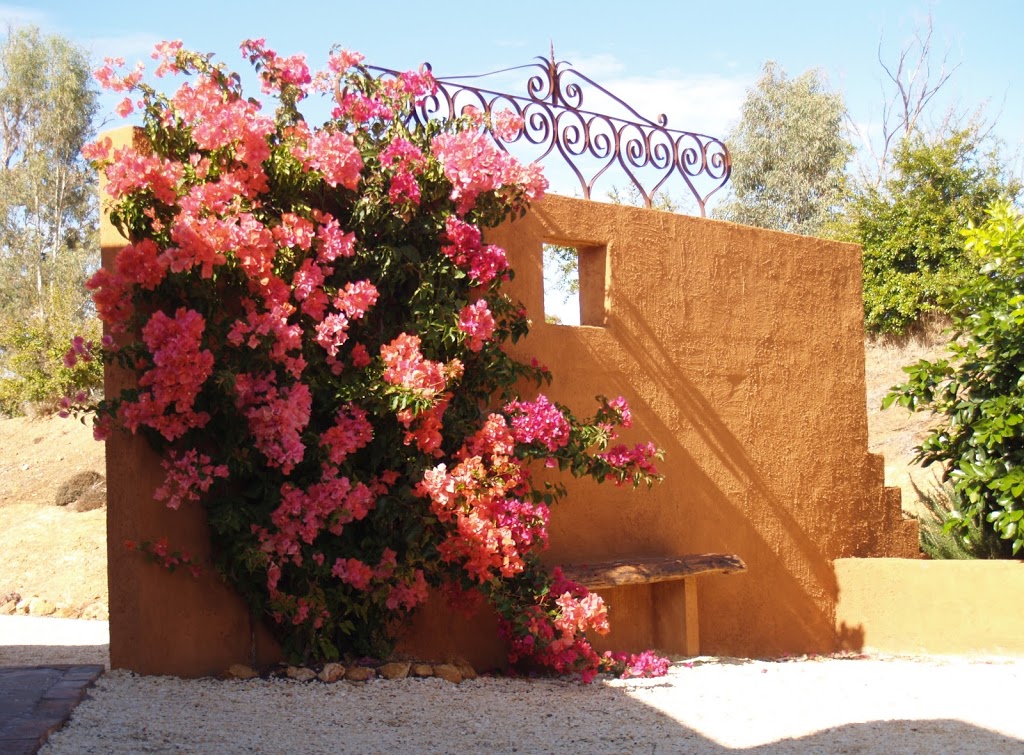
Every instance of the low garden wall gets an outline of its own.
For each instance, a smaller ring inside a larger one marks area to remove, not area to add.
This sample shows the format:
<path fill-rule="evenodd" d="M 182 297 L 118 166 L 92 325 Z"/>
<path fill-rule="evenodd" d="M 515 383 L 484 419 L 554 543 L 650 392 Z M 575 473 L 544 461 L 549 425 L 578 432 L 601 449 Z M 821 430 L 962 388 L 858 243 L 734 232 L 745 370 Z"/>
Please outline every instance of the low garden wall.
<path fill-rule="evenodd" d="M 1024 612 L 1017 597 L 1024 591 L 1024 561 L 934 561 L 882 558 L 878 559 L 839 559 L 834 563 L 839 592 L 836 612 L 837 634 L 841 641 L 840 648 L 899 654 L 1024 655 Z"/>

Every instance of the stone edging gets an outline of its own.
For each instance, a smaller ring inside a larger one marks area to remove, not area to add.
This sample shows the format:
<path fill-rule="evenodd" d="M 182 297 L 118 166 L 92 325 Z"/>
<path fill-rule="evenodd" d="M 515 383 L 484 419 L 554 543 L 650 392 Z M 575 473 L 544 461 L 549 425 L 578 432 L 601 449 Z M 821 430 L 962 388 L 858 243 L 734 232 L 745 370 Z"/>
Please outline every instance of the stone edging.
<path fill-rule="evenodd" d="M 59 729 L 68 721 L 74 708 L 84 697 L 87 691 L 104 671 L 104 667 L 97 665 L 56 665 L 0 668 L 0 753 L 35 753 L 43 744 L 51 733 Z"/>
<path fill-rule="evenodd" d="M 355 663 L 347 666 L 340 663 L 329 663 L 318 669 L 283 664 L 262 673 L 245 664 L 233 664 L 219 678 L 242 680 L 257 678 L 287 678 L 304 682 L 319 681 L 325 683 L 335 683 L 339 681 L 362 682 L 377 678 L 392 680 L 410 677 L 419 678 L 437 677 L 456 684 L 466 680 L 478 678 L 475 669 L 466 661 L 457 659 L 447 663 L 434 663 L 419 661 L 393 661 L 375 664 Z"/>

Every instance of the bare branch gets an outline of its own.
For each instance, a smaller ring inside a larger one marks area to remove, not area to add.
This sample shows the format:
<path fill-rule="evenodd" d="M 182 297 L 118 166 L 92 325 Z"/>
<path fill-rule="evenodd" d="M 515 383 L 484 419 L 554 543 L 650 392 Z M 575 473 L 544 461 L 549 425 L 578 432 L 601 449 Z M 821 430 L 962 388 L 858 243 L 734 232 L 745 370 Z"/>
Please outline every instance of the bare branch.
<path fill-rule="evenodd" d="M 887 62 L 883 51 L 884 33 L 880 38 L 877 50 L 877 58 L 887 80 L 880 83 L 883 94 L 881 136 L 877 144 L 867 134 L 861 134 L 875 165 L 875 173 L 871 182 L 877 189 L 887 176 L 892 150 L 898 141 L 911 134 L 922 130 L 922 121 L 935 97 L 945 86 L 961 64 L 950 65 L 948 47 L 936 63 L 936 54 L 933 48 L 934 20 L 930 12 L 924 30 L 916 31 L 912 40 L 898 51 L 895 61 Z"/>

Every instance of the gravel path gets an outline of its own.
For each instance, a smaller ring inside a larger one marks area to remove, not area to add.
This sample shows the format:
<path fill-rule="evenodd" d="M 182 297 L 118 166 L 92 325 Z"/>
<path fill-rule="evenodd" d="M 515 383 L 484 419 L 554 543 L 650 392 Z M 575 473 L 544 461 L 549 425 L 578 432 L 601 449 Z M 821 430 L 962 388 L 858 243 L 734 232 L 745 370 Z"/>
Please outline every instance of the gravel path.
<path fill-rule="evenodd" d="M 768 662 L 709 658 L 673 665 L 667 678 L 648 680 L 605 680 L 589 686 L 567 681 L 482 678 L 456 685 L 432 679 L 326 684 L 275 680 L 228 681 L 141 677 L 115 670 L 100 679 L 64 729 L 52 735 L 41 753 L 478 753 L 679 753 L 758 752 L 935 753 L 958 752 L 1019 753 L 1024 751 L 1024 721 L 1015 707 L 1024 673 L 1024 659 L 903 658 L 813 659 Z"/>

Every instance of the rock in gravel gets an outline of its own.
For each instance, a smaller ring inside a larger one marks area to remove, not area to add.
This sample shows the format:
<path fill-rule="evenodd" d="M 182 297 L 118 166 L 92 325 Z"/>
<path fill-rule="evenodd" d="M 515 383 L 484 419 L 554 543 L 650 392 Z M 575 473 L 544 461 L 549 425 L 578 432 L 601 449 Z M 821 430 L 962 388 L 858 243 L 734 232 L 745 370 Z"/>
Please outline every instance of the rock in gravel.
<path fill-rule="evenodd" d="M 427 663 L 415 663 L 411 665 L 410 672 L 412 676 L 421 678 L 432 677 L 434 673 L 432 664 Z"/>
<path fill-rule="evenodd" d="M 17 600 L 10 600 L 0 606 L 0 615 L 11 615 L 15 613 L 17 605 Z"/>
<path fill-rule="evenodd" d="M 469 680 L 476 679 L 478 675 L 472 665 L 463 659 L 459 658 L 452 663 L 458 669 L 462 676 L 463 680 Z"/>
<path fill-rule="evenodd" d="M 69 509 L 80 513 L 102 508 L 107 504 L 107 492 L 105 480 L 102 480 L 83 492 L 80 497 L 68 506 Z"/>
<path fill-rule="evenodd" d="M 390 662 L 382 665 L 377 669 L 378 674 L 385 679 L 389 680 L 406 678 L 409 674 L 411 663 L 407 662 Z"/>
<path fill-rule="evenodd" d="M 463 675 L 455 665 L 451 664 L 438 664 L 433 667 L 433 675 L 453 683 L 458 684 L 463 681 Z"/>
<path fill-rule="evenodd" d="M 310 682 L 318 676 L 313 670 L 306 667 L 302 667 L 288 666 L 286 670 L 286 674 L 288 678 L 302 682 Z"/>
<path fill-rule="evenodd" d="M 366 667 L 358 666 L 347 669 L 345 675 L 345 679 L 349 681 L 359 682 L 363 682 L 375 677 L 376 675 L 374 669 Z"/>
<path fill-rule="evenodd" d="M 35 597 L 30 600 L 28 606 L 28 614 L 35 616 L 49 616 L 55 612 L 56 606 L 50 602 L 40 597 Z"/>
<path fill-rule="evenodd" d="M 257 677 L 258 673 L 248 665 L 242 664 L 233 664 L 227 669 L 226 676 L 231 679 L 244 680 L 252 679 Z"/>
<path fill-rule="evenodd" d="M 108 608 L 105 603 L 97 601 L 83 608 L 81 618 L 91 620 L 108 620 L 109 616 Z"/>
<path fill-rule="evenodd" d="M 59 487 L 55 495 L 54 503 L 58 506 L 67 506 L 77 501 L 85 492 L 104 479 L 102 475 L 92 470 L 88 470 L 76 474 L 65 480 Z"/>
<path fill-rule="evenodd" d="M 333 662 L 325 665 L 318 675 L 318 677 L 322 682 L 329 683 L 334 683 L 345 677 L 346 673 L 346 669 L 343 665 Z"/>

